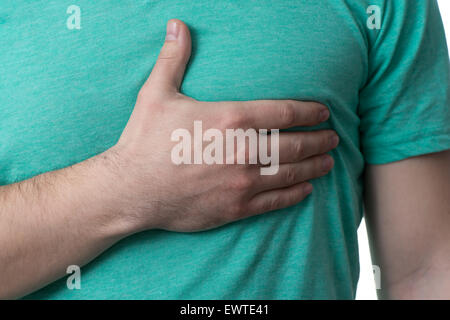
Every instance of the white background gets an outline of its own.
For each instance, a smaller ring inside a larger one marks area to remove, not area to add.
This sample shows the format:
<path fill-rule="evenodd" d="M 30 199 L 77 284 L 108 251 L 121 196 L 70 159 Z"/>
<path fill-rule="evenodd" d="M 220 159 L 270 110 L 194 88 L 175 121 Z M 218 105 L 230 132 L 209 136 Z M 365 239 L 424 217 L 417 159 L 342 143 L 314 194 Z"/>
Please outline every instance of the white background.
<path fill-rule="evenodd" d="M 360 260 L 361 268 L 360 278 L 357 291 L 356 299 L 363 299 L 370 300 L 377 299 L 374 279 L 372 270 L 372 266 L 365 225 L 364 220 L 363 220 L 358 231 Z M 450 0 L 438 0 L 444 25 L 446 30 L 448 47 L 450 47 Z M 421 0 L 415 0 L 418 1 L 423 1 Z"/>

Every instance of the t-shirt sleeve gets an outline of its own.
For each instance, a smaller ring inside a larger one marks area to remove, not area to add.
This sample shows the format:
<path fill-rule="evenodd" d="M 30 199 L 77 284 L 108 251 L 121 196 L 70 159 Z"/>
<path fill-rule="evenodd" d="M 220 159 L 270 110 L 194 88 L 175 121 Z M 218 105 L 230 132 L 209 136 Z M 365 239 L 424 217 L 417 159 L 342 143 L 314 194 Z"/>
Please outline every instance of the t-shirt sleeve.
<path fill-rule="evenodd" d="M 360 126 L 361 146 L 366 162 L 370 164 L 383 164 L 411 157 L 450 149 L 450 64 L 444 29 L 437 2 L 433 0 L 424 0 L 416 1 L 400 0 L 390 1 L 383 1 L 381 11 L 381 28 L 377 30 L 369 30 L 368 33 L 375 31 L 369 39 L 368 80 L 360 92 L 360 102 L 358 110 L 361 121 Z"/>

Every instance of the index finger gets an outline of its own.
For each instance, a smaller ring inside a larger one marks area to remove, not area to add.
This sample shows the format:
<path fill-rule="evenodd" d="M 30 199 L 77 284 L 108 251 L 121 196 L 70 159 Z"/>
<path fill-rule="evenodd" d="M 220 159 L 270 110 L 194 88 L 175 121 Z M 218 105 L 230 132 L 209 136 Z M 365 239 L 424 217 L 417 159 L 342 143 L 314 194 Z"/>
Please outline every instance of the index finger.
<path fill-rule="evenodd" d="M 285 129 L 298 126 L 315 126 L 327 120 L 330 115 L 328 108 L 324 105 L 317 102 L 309 101 L 285 100 L 256 100 L 252 101 L 234 101 L 229 106 L 236 115 L 243 127 L 259 129 Z"/>

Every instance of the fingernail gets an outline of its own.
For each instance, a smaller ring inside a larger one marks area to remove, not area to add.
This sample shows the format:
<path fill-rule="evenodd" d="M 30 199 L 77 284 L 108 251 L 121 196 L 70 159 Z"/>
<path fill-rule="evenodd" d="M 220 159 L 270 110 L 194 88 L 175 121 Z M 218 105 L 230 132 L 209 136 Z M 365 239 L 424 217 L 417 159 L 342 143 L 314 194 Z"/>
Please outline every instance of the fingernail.
<path fill-rule="evenodd" d="M 328 171 L 332 167 L 333 161 L 330 156 L 326 156 L 328 155 L 324 156 L 323 155 L 322 164 L 322 168 L 324 171 Z"/>
<path fill-rule="evenodd" d="M 308 185 L 307 183 L 304 187 L 304 192 L 305 194 L 309 194 L 311 193 L 313 189 L 312 185 L 308 183 Z"/>
<path fill-rule="evenodd" d="M 330 113 L 329 110 L 325 109 L 326 110 L 322 110 L 320 113 L 320 121 L 326 121 L 329 117 Z"/>
<path fill-rule="evenodd" d="M 170 41 L 177 40 L 179 32 L 179 26 L 177 22 L 175 21 L 169 21 L 168 25 L 167 23 L 166 40 Z"/>
<path fill-rule="evenodd" d="M 330 139 L 330 146 L 331 148 L 335 148 L 338 144 L 339 142 L 339 138 L 335 133 Z"/>

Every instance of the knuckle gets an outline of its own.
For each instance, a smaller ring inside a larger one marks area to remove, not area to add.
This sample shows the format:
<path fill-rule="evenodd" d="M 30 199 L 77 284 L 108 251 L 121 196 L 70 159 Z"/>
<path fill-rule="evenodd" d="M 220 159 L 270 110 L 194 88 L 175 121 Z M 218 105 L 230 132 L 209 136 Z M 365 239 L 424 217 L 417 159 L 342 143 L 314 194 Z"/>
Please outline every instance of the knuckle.
<path fill-rule="evenodd" d="M 170 41 L 166 41 L 162 49 L 159 54 L 158 59 L 161 60 L 173 60 L 179 58 L 179 54 L 180 52 L 178 48 L 177 44 Z"/>
<path fill-rule="evenodd" d="M 155 96 L 152 92 L 149 87 L 143 86 L 138 93 L 137 98 L 137 102 L 143 103 L 147 106 L 152 107 L 157 107 L 162 105 L 162 101 Z"/>
<path fill-rule="evenodd" d="M 293 102 L 288 101 L 285 105 L 280 108 L 280 119 L 284 125 L 289 126 L 294 124 L 295 122 L 295 108 Z"/>
<path fill-rule="evenodd" d="M 286 169 L 285 176 L 285 181 L 289 184 L 294 184 L 296 181 L 296 173 L 293 167 L 289 167 Z"/>
<path fill-rule="evenodd" d="M 241 192 L 252 188 L 253 186 L 253 179 L 248 174 L 244 173 L 241 174 L 233 180 L 233 188 Z"/>
<path fill-rule="evenodd" d="M 305 150 L 304 141 L 301 139 L 296 139 L 292 144 L 292 151 L 296 158 L 299 158 L 304 155 Z"/>
<path fill-rule="evenodd" d="M 282 204 L 281 198 L 280 196 L 276 196 L 269 200 L 265 203 L 263 208 L 264 212 L 272 211 L 281 207 L 281 202 Z"/>
<path fill-rule="evenodd" d="M 232 109 L 225 113 L 223 119 L 222 128 L 225 129 L 242 128 L 244 123 L 245 123 L 245 118 L 242 112 L 240 112 L 234 109 Z"/>
<path fill-rule="evenodd" d="M 158 58 L 160 60 L 165 61 L 169 61 L 173 60 L 177 58 L 177 56 L 172 53 L 164 52 L 163 54 L 162 52 Z"/>

